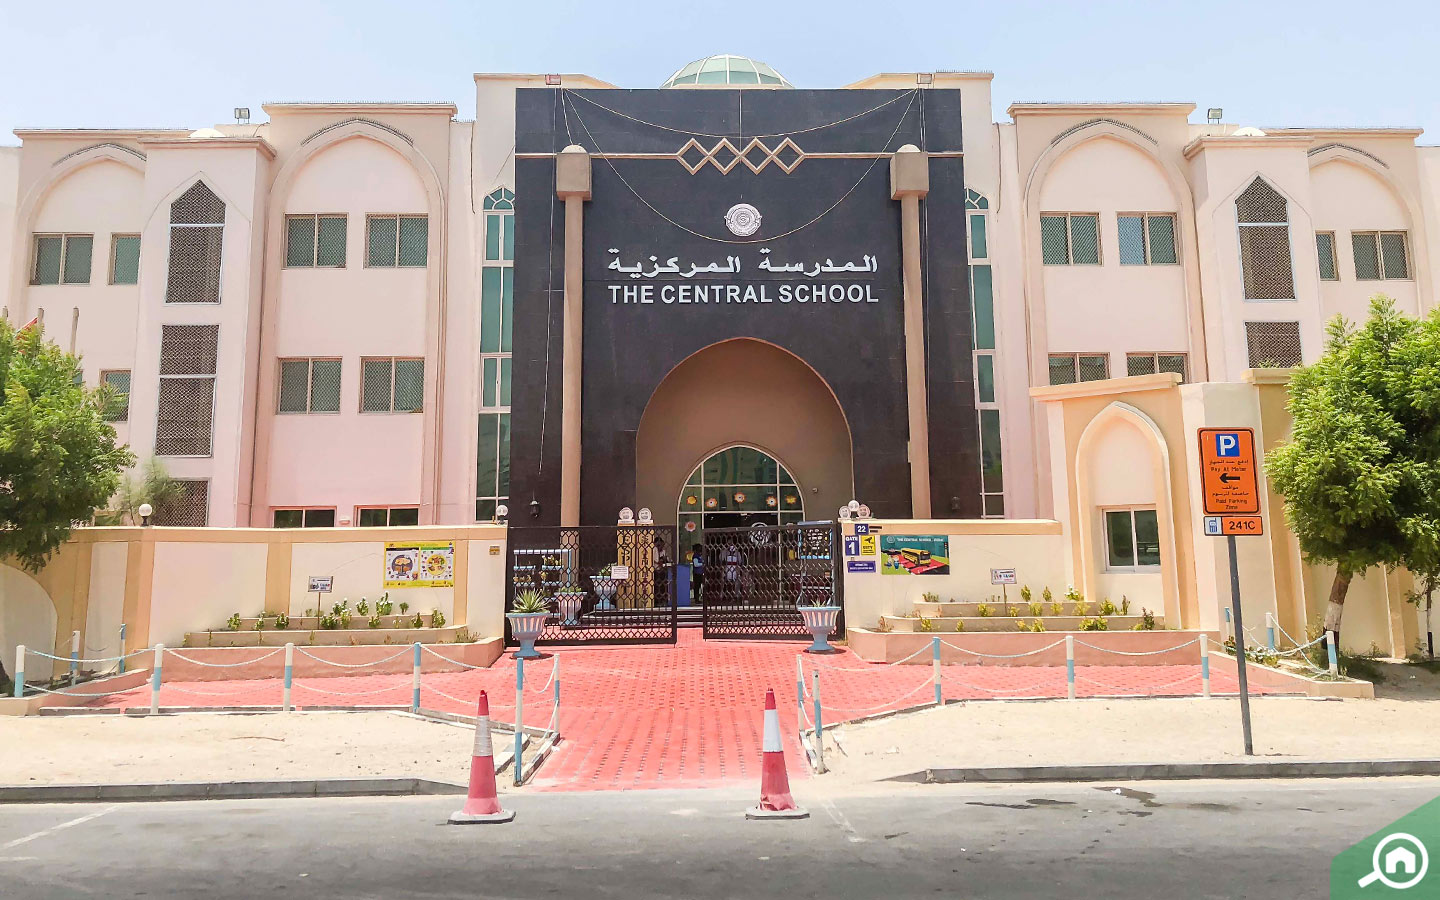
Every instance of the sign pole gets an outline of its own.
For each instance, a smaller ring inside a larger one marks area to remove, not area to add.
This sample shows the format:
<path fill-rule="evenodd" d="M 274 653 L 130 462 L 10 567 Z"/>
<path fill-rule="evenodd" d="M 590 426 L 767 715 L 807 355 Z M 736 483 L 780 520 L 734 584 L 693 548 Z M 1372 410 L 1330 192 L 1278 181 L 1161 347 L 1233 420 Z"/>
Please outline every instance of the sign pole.
<path fill-rule="evenodd" d="M 1240 592 L 1240 585 L 1235 535 L 1231 534 L 1227 536 L 1233 614 L 1234 618 L 1237 667 L 1244 747 L 1246 756 L 1253 756 L 1253 748 L 1246 665 L 1245 635 L 1243 625 Z"/>

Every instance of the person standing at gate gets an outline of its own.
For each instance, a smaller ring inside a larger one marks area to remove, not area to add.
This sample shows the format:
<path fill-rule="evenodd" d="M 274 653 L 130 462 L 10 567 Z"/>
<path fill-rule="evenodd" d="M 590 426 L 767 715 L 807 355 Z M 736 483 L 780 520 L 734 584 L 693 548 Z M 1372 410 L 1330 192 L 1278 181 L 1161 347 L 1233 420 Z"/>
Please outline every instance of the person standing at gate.
<path fill-rule="evenodd" d="M 652 559 L 653 571 L 653 584 L 652 607 L 669 607 L 671 603 L 669 595 L 669 582 L 670 574 L 668 552 L 662 537 L 657 535 L 654 540 L 654 550 Z"/>
<path fill-rule="evenodd" d="M 696 543 L 692 547 L 691 576 L 691 587 L 692 603 L 699 605 L 703 601 L 704 556 L 702 544 Z"/>
<path fill-rule="evenodd" d="M 724 594 L 725 600 L 733 604 L 738 604 L 741 596 L 740 585 L 742 556 L 736 544 L 732 542 L 727 546 L 724 561 L 723 571 L 724 577 Z"/>

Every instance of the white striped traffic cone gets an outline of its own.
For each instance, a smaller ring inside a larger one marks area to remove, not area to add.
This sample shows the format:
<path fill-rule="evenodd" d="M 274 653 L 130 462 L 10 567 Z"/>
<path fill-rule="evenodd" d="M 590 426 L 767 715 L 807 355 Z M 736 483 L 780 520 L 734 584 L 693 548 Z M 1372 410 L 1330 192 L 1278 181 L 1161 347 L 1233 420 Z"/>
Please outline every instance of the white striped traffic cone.
<path fill-rule="evenodd" d="M 512 821 L 515 817 L 515 811 L 502 809 L 498 799 L 492 745 L 489 727 L 488 695 L 482 690 L 478 700 L 477 719 L 467 800 L 461 810 L 454 813 L 448 819 L 449 824 L 501 823 Z"/>
<path fill-rule="evenodd" d="M 758 806 L 746 811 L 746 818 L 763 819 L 773 818 L 794 819 L 808 817 L 808 812 L 798 807 L 790 793 L 784 753 L 781 742 L 777 707 L 774 690 L 767 688 L 762 745 L 763 753 L 761 780 L 761 798 Z"/>

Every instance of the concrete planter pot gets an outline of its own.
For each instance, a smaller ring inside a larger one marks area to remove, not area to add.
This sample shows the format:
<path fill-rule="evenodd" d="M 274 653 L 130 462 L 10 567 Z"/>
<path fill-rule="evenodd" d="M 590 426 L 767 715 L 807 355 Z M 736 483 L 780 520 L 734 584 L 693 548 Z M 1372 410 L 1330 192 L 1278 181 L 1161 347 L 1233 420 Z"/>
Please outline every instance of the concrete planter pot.
<path fill-rule="evenodd" d="M 834 653 L 840 651 L 828 644 L 828 635 L 835 629 L 840 607 L 835 605 L 798 607 L 805 626 L 812 635 L 812 645 L 804 651 L 810 653 Z"/>
<path fill-rule="evenodd" d="M 556 594 L 556 598 L 559 612 L 565 625 L 579 625 L 580 613 L 586 595 L 582 590 L 573 592 L 561 592 Z"/>
<path fill-rule="evenodd" d="M 595 608 L 601 610 L 610 610 L 615 608 L 612 601 L 617 592 L 616 580 L 608 575 L 594 575 L 590 577 L 596 594 L 600 601 Z"/>
<path fill-rule="evenodd" d="M 540 658 L 541 654 L 534 648 L 534 642 L 540 637 L 544 630 L 548 612 L 536 613 L 508 613 L 506 617 L 510 623 L 512 636 L 521 644 L 515 658 L 526 659 Z"/>

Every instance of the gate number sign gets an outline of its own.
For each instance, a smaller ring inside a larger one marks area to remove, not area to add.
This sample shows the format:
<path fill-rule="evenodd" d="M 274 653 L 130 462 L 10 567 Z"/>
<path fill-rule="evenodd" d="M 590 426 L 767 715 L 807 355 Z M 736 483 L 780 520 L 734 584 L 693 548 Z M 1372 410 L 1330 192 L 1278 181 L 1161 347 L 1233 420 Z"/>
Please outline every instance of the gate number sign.
<path fill-rule="evenodd" d="M 1260 504 L 1254 434 L 1253 428 L 1238 427 L 1234 428 L 1203 428 L 1199 430 L 1200 467 L 1205 531 L 1206 535 L 1258 535 L 1263 533 L 1263 521 L 1260 516 Z"/>

